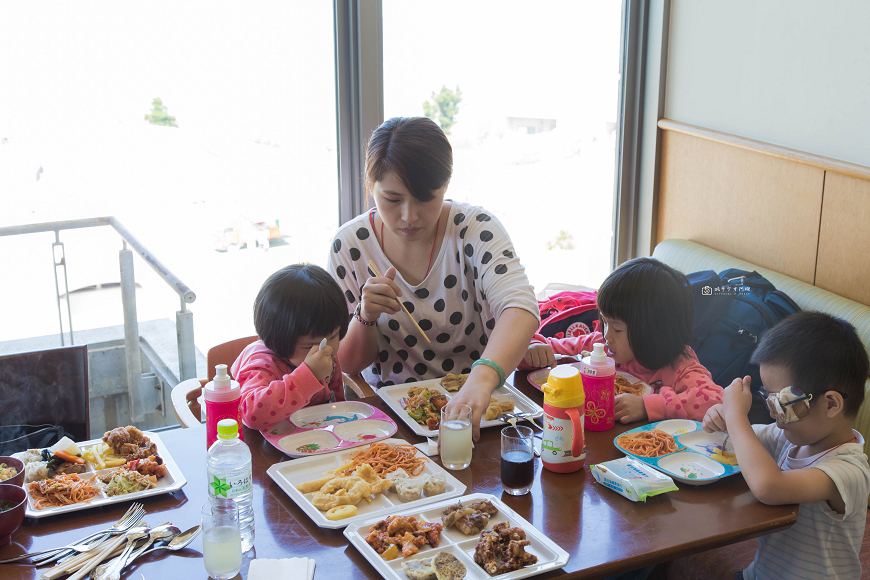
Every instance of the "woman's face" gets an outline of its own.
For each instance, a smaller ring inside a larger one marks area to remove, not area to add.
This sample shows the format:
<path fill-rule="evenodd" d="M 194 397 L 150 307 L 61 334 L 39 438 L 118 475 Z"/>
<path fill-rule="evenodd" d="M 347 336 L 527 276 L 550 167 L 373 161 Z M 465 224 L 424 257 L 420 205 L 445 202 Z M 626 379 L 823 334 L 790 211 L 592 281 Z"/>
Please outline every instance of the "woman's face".
<path fill-rule="evenodd" d="M 392 172 L 385 175 L 383 179 L 375 183 L 372 189 L 372 195 L 380 217 L 386 228 L 394 235 L 408 241 L 425 240 L 431 240 L 435 232 L 435 228 L 440 215 L 443 202 L 447 189 L 447 185 L 434 192 L 434 199 L 423 203 L 413 196 L 396 176 Z"/>

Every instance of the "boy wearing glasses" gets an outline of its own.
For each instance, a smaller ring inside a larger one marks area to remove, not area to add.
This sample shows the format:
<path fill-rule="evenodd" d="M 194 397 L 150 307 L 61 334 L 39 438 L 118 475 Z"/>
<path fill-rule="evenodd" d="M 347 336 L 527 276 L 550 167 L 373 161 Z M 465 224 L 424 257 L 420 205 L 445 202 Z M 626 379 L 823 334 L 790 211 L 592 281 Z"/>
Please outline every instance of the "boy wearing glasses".
<path fill-rule="evenodd" d="M 768 409 L 777 423 L 768 425 L 750 425 L 747 415 L 752 401 L 749 377 L 734 380 L 724 391 L 723 403 L 709 409 L 702 424 L 707 432 L 727 431 L 746 482 L 760 502 L 771 505 L 800 504 L 797 521 L 790 529 L 761 537 L 754 562 L 742 572 L 735 573 L 735 579 L 798 578 L 860 579 L 859 553 L 866 523 L 870 473 L 862 435 L 850 426 L 864 399 L 864 385 L 870 371 L 867 352 L 851 323 L 820 312 L 800 312 L 787 317 L 764 335 L 751 360 L 759 366 Z"/>

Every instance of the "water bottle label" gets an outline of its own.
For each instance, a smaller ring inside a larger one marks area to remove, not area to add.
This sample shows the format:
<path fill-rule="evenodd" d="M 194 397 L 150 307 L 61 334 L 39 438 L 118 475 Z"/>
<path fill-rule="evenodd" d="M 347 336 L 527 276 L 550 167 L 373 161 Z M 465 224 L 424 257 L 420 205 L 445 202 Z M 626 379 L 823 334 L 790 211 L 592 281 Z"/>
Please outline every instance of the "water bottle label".
<path fill-rule="evenodd" d="M 209 483 L 209 496 L 231 499 L 252 491 L 252 476 L 250 472 L 249 474 L 233 479 L 221 478 L 210 474 L 211 481 Z"/>
<path fill-rule="evenodd" d="M 574 434 L 572 420 L 557 418 L 545 413 L 545 431 L 542 438 L 542 446 L 541 459 L 549 463 L 559 463 L 585 460 L 586 453 L 584 444 L 583 450 L 580 456 L 573 456 L 571 450 Z"/>

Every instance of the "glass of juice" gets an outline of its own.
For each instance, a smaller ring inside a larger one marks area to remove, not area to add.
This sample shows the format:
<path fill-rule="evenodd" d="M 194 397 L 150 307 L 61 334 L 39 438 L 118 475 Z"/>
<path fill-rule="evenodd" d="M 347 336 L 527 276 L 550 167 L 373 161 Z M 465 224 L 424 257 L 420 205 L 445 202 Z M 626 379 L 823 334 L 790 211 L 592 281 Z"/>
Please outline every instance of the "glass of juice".
<path fill-rule="evenodd" d="M 210 577 L 216 580 L 227 580 L 236 576 L 240 571 L 242 564 L 241 540 L 238 515 L 238 510 L 234 501 L 219 499 L 204 503 L 201 509 L 203 536 L 203 557 L 206 570 Z"/>
<path fill-rule="evenodd" d="M 526 426 L 509 426 L 502 429 L 501 434 L 501 479 L 504 491 L 511 495 L 522 495 L 529 492 L 533 484 L 534 476 L 533 430 Z"/>
<path fill-rule="evenodd" d="M 467 468 L 471 464 L 472 454 L 472 409 L 467 405 L 458 404 L 445 406 L 441 410 L 441 419 L 439 433 L 439 439 L 441 460 L 444 467 L 451 470 L 459 470 Z"/>

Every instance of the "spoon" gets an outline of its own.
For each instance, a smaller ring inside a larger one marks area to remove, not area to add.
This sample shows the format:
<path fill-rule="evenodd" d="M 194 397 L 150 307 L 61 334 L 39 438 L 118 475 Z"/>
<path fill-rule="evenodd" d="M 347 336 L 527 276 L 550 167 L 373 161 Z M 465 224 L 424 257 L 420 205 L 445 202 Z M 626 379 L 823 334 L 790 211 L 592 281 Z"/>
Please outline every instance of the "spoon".
<path fill-rule="evenodd" d="M 170 524 L 164 524 L 151 529 L 148 539 L 142 546 L 132 551 L 120 566 L 120 571 L 122 571 L 140 555 L 155 542 L 169 542 L 181 533 L 180 529 Z M 91 578 L 98 579 L 103 578 L 109 567 L 116 564 L 120 557 L 108 562 L 104 563 L 98 566 L 91 574 Z"/>
<path fill-rule="evenodd" d="M 201 530 L 201 525 L 197 525 L 180 534 L 174 538 L 166 545 L 154 546 L 137 556 L 137 558 L 161 549 L 167 549 L 171 551 L 177 551 L 183 549 L 195 539 L 199 534 Z"/>

